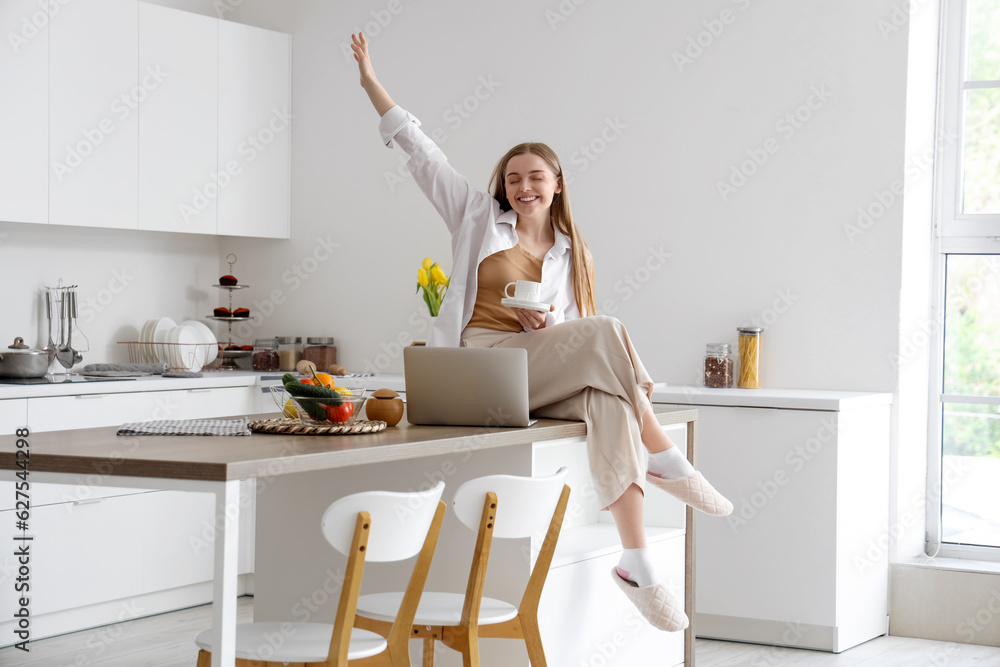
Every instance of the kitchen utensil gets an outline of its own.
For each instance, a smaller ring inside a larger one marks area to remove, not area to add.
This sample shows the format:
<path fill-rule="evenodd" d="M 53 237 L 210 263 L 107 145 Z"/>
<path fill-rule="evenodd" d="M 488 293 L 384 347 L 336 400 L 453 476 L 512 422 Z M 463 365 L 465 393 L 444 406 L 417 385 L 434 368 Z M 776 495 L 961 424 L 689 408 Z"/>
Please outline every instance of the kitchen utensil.
<path fill-rule="evenodd" d="M 53 295 L 52 290 L 47 289 L 45 293 L 46 311 L 48 322 L 48 340 L 47 349 L 54 351 L 56 350 L 57 344 L 53 330 L 56 318 L 55 315 Z"/>
<path fill-rule="evenodd" d="M 59 303 L 59 311 L 60 343 L 57 348 L 55 357 L 61 366 L 68 370 L 73 364 L 73 352 L 71 346 L 71 327 L 69 326 L 68 289 L 63 289 Z"/>
<path fill-rule="evenodd" d="M 45 375 L 55 350 L 41 350 L 29 349 L 21 337 L 17 337 L 7 350 L 0 353 L 0 377 L 21 378 L 39 378 Z"/>
<path fill-rule="evenodd" d="M 71 338 L 73 329 L 75 328 L 78 317 L 77 298 L 77 292 L 74 290 L 69 292 L 70 319 L 69 322 L 69 337 L 67 344 L 72 351 L 73 355 L 72 365 L 74 366 L 78 364 L 82 361 L 83 357 L 82 353 L 77 349 L 72 346 Z"/>

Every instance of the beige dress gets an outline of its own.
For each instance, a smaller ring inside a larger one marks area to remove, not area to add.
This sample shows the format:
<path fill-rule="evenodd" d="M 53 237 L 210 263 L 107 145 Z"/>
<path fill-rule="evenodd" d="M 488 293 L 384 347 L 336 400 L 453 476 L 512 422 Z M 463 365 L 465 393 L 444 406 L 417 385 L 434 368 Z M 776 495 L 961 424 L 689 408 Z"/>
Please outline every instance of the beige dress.
<path fill-rule="evenodd" d="M 536 259 L 537 275 L 522 255 L 532 256 L 518 246 L 486 258 L 479 266 L 479 288 L 472 320 L 462 333 L 461 344 L 468 347 L 524 348 L 528 353 L 529 405 L 533 415 L 540 418 L 586 421 L 589 462 L 595 491 L 602 507 L 610 506 L 632 483 L 644 490 L 646 466 L 644 445 L 641 440 L 641 420 L 654 384 L 641 362 L 623 325 L 614 317 L 596 316 L 572 320 L 534 331 L 523 331 L 513 312 L 499 305 L 503 286 L 514 280 L 540 280 L 541 260 Z"/>

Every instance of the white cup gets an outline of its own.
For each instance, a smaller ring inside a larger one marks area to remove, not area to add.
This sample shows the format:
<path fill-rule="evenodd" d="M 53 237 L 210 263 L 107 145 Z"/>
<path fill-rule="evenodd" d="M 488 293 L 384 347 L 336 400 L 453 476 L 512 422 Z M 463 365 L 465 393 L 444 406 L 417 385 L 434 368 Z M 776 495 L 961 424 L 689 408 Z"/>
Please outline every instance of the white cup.
<path fill-rule="evenodd" d="M 504 294 L 507 298 L 512 298 L 519 301 L 539 302 L 540 298 L 540 290 L 541 284 L 538 282 L 523 280 L 508 283 L 505 287 Z M 513 284 L 515 288 L 513 296 L 509 294 L 509 289 Z"/>

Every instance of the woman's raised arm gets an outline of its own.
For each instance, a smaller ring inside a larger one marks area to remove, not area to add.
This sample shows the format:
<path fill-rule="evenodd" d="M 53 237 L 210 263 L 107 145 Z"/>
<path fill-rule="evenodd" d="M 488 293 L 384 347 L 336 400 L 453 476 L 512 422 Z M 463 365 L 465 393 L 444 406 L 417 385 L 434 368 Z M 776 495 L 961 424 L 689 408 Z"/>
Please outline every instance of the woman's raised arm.
<path fill-rule="evenodd" d="M 370 60 L 367 40 L 362 32 L 356 35 L 352 34 L 352 47 L 355 59 L 359 66 L 361 86 L 366 92 L 380 117 L 385 115 L 395 104 L 376 77 Z"/>

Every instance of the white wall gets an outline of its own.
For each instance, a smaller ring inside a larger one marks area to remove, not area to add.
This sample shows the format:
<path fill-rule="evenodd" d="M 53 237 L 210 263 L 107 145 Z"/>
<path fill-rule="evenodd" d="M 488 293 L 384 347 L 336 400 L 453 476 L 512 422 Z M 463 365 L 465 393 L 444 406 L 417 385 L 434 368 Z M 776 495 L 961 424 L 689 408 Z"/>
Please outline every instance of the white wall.
<path fill-rule="evenodd" d="M 282 3 L 248 0 L 235 13 L 239 20 L 293 33 L 293 239 L 286 243 L 237 239 L 222 244 L 253 264 L 254 299 L 264 299 L 273 289 L 284 302 L 256 330 L 267 334 L 335 335 L 343 362 L 353 369 L 402 370 L 396 341 L 423 338 L 422 303 L 415 293 L 415 269 L 426 254 L 450 264 L 448 237 L 442 224 L 408 177 L 394 184 L 400 153 L 380 146 L 376 116 L 358 83 L 356 65 L 343 52 L 351 32 L 368 23 L 376 72 L 395 100 L 421 118 L 426 130 L 442 129 L 450 161 L 483 189 L 493 165 L 508 146 L 523 140 L 544 140 L 556 149 L 573 179 L 569 189 L 576 219 L 593 249 L 597 265 L 599 304 L 626 322 L 653 377 L 676 384 L 696 382 L 706 343 L 735 340 L 735 327 L 760 319 L 765 323 L 764 383 L 779 387 L 893 390 L 896 375 L 888 357 L 898 346 L 901 208 L 897 203 L 852 242 L 844 231 L 880 190 L 902 175 L 907 42 L 904 29 L 884 36 L 878 21 L 890 21 L 892 1 L 836 3 L 791 1 L 771 2 L 540 2 L 527 0 L 499 3 L 385 1 L 337 3 L 310 0 Z M 776 152 L 724 203 L 716 184 L 768 140 Z M 680 72 L 673 56 L 699 38 L 710 45 Z M 325 261 L 311 261 L 319 237 L 340 245 Z M 796 110 L 811 117 L 795 129 L 782 119 Z M 590 160 L 582 149 L 589 144 L 602 153 Z M 658 269 L 654 250 L 671 255 Z M 452 108 L 463 104 L 471 109 L 463 119 Z M 710 24 L 727 11 L 730 24 Z"/>
<path fill-rule="evenodd" d="M 764 320 L 764 383 L 780 387 L 892 390 L 896 376 L 888 356 L 898 348 L 901 206 L 895 204 L 852 244 L 843 228 L 902 172 L 906 30 L 883 35 L 893 2 L 747 2 L 544 2 L 468 3 L 457 0 L 351 2 L 246 0 L 223 17 L 293 34 L 293 240 L 271 241 L 49 228 L 0 223 L 0 276 L 6 286 L 0 335 L 40 338 L 39 289 L 61 277 L 81 285 L 81 297 L 96 298 L 112 279 L 116 261 L 138 277 L 83 329 L 96 346 L 88 361 L 111 355 L 119 332 L 154 315 L 185 317 L 203 315 L 222 298 L 210 286 L 225 267 L 225 253 L 238 253 L 237 275 L 254 288 L 241 296 L 258 317 L 240 331 L 246 339 L 272 334 L 335 335 L 342 359 L 350 368 L 401 372 L 398 342 L 427 335 L 413 274 L 425 254 L 451 264 L 445 228 L 407 177 L 395 183 L 401 154 L 381 147 L 373 112 L 344 50 L 351 31 L 368 24 L 377 72 L 393 96 L 423 120 L 425 129 L 442 129 L 450 161 L 482 188 L 498 156 L 518 140 L 544 140 L 558 151 L 569 174 L 574 213 L 597 259 L 599 305 L 626 322 L 653 377 L 676 384 L 696 382 L 705 343 L 735 339 L 735 326 Z M 716 188 L 752 152 L 766 145 L 778 149 L 725 203 Z M 161 0 L 161 4 L 217 16 L 209 0 Z M 679 68 L 674 59 L 698 38 L 706 45 L 692 62 Z M 812 117 L 795 129 L 781 119 L 797 110 Z M 826 101 L 811 96 L 815 88 L 830 92 Z"/>

